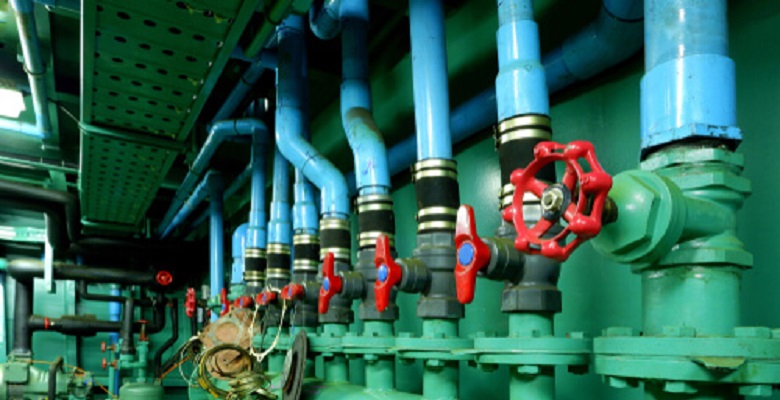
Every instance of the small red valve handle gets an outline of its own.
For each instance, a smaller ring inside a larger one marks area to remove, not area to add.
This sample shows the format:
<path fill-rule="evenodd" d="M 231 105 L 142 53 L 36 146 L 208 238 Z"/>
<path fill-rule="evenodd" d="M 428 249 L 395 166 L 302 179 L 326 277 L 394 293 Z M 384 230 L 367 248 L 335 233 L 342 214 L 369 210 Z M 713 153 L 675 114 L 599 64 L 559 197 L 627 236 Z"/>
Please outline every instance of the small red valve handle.
<path fill-rule="evenodd" d="M 194 288 L 188 288 L 187 291 L 185 301 L 185 314 L 190 318 L 194 318 L 197 310 L 197 300 L 196 293 Z"/>
<path fill-rule="evenodd" d="M 273 291 L 267 290 L 258 294 L 255 299 L 255 303 L 261 306 L 265 306 L 277 300 L 277 293 Z"/>
<path fill-rule="evenodd" d="M 289 284 L 282 288 L 281 297 L 283 300 L 290 301 L 300 300 L 304 298 L 305 294 L 305 289 L 302 285 L 298 284 Z"/>
<path fill-rule="evenodd" d="M 319 293 L 318 306 L 318 310 L 319 314 L 325 314 L 328 312 L 330 301 L 334 295 L 341 293 L 343 286 L 343 281 L 341 277 L 335 274 L 335 258 L 332 252 L 328 252 L 324 257 L 322 270 L 323 280 Z"/>
<path fill-rule="evenodd" d="M 163 270 L 157 273 L 155 278 L 157 283 L 162 286 L 166 286 L 170 285 L 173 281 L 173 276 L 169 271 Z"/>
<path fill-rule="evenodd" d="M 490 249 L 479 237 L 476 230 L 476 226 L 473 207 L 464 204 L 460 206 L 457 215 L 455 242 L 457 252 L 455 274 L 457 298 L 461 304 L 467 304 L 472 302 L 474 297 L 477 274 L 480 270 L 485 268 L 488 264 L 490 260 Z"/>
<path fill-rule="evenodd" d="M 377 269 L 377 279 L 374 286 L 376 309 L 380 312 L 385 311 L 389 305 L 393 287 L 401 281 L 402 275 L 402 269 L 395 261 L 392 255 L 389 237 L 383 234 L 377 238 L 376 243 L 374 263 Z"/>
<path fill-rule="evenodd" d="M 511 181 L 515 188 L 512 204 L 503 210 L 503 217 L 507 222 L 512 222 L 517 232 L 515 247 L 519 251 L 530 254 L 538 254 L 560 261 L 565 261 L 581 243 L 599 234 L 602 226 L 602 216 L 607 199 L 608 193 L 612 186 L 612 178 L 605 171 L 597 160 L 593 144 L 586 141 L 575 141 L 565 145 L 553 142 L 542 142 L 536 145 L 534 152 L 535 157 L 526 168 L 515 170 L 511 176 Z M 544 212 L 542 217 L 531 229 L 526 226 L 523 211 L 523 197 L 526 192 L 530 192 L 540 199 Z M 561 184 L 548 185 L 534 177 L 546 165 L 555 161 L 565 162 L 566 167 Z M 561 218 L 568 223 L 560 232 L 549 238 L 544 237 Z M 580 158 L 584 159 L 590 167 L 590 172 L 585 172 L 579 162 Z M 570 234 L 575 235 L 573 239 L 567 240 Z M 544 215 L 550 210 L 552 216 Z"/>
<path fill-rule="evenodd" d="M 148 320 L 147 320 L 142 319 L 137 321 L 141 326 L 140 332 L 139 335 L 139 341 L 145 342 L 150 340 L 149 339 L 146 333 L 146 327 L 148 323 Z"/>
<path fill-rule="evenodd" d="M 250 296 L 240 296 L 234 300 L 233 303 L 233 307 L 236 308 L 250 308 L 254 306 L 254 299 Z"/>
<path fill-rule="evenodd" d="M 227 293 L 227 289 L 226 288 L 222 288 L 220 292 L 220 300 L 222 305 L 222 309 L 220 313 L 220 317 L 225 316 L 230 310 L 230 303 L 228 299 Z"/>
<path fill-rule="evenodd" d="M 107 360 L 108 359 L 104 358 L 103 357 L 101 365 L 104 370 L 107 368 L 108 364 Z"/>

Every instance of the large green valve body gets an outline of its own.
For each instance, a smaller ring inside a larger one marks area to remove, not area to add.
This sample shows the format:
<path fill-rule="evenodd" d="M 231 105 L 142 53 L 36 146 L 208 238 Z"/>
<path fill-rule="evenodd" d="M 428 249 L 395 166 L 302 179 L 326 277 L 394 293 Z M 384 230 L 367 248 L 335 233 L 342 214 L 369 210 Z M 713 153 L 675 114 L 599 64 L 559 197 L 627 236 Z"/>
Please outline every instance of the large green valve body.
<path fill-rule="evenodd" d="M 31 400 L 45 400 L 48 396 L 49 375 L 47 371 L 32 366 L 26 362 L 10 362 L 0 365 L 0 400 L 14 400 L 18 399 Z M 59 371 L 57 375 L 56 391 L 58 399 L 82 400 L 88 398 L 92 385 L 92 378 L 90 374 L 76 375 Z"/>
<path fill-rule="evenodd" d="M 162 386 L 156 384 L 146 383 L 129 383 L 124 385 L 120 388 L 119 395 L 119 400 L 136 400 L 140 399 L 149 400 L 162 400 L 164 397 L 164 390 Z"/>

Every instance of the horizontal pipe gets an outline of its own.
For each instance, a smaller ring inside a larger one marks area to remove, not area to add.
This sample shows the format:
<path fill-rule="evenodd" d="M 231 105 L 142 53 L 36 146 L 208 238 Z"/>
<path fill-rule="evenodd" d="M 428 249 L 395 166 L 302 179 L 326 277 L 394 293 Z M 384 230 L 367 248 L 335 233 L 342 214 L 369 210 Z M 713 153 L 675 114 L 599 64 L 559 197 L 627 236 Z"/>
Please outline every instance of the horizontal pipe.
<path fill-rule="evenodd" d="M 68 238 L 72 244 L 80 239 L 80 210 L 78 198 L 77 196 L 67 192 L 42 188 L 30 185 L 0 180 L 0 198 L 7 200 L 26 203 L 39 204 L 43 207 L 61 207 L 64 211 L 65 221 L 67 228 Z"/>
<path fill-rule="evenodd" d="M 40 158 L 28 157 L 4 152 L 0 152 L 0 164 L 27 169 L 32 169 L 46 171 L 60 172 L 68 174 L 79 174 L 79 166 L 63 161 L 45 160 Z"/>
<path fill-rule="evenodd" d="M 131 270 L 90 266 L 86 266 L 54 261 L 54 279 L 83 281 L 91 283 L 115 283 L 127 285 L 156 286 L 156 271 L 135 271 Z M 44 262 L 36 259 L 17 259 L 7 263 L 8 274 L 18 281 L 30 282 L 35 278 L 42 278 L 44 274 Z"/>

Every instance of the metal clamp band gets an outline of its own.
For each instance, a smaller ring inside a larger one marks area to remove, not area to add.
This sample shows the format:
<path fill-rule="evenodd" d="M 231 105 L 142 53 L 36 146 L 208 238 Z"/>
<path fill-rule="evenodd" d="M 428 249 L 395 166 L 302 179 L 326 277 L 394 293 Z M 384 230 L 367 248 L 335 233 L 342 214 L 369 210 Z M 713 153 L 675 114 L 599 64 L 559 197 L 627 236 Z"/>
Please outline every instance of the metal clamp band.
<path fill-rule="evenodd" d="M 530 127 L 539 128 L 547 127 L 549 129 L 551 125 L 551 120 L 549 116 L 540 114 L 528 114 L 512 117 L 504 120 L 499 123 L 497 128 L 498 136 L 506 132 L 520 128 Z"/>
<path fill-rule="evenodd" d="M 302 271 L 312 271 L 310 270 L 316 271 L 320 262 L 312 260 L 306 259 L 297 259 L 293 261 L 293 270 L 297 272 Z"/>
<path fill-rule="evenodd" d="M 497 138 L 497 142 L 499 146 L 514 140 L 529 139 L 551 140 L 552 136 L 550 132 L 540 129 L 536 128 L 529 128 L 525 129 L 520 129 L 509 132 L 502 134 Z"/>
<path fill-rule="evenodd" d="M 295 245 L 310 244 L 320 244 L 319 237 L 316 235 L 302 234 L 300 235 L 294 235 L 293 238 L 293 244 Z"/>
<path fill-rule="evenodd" d="M 332 218 L 325 218 L 320 220 L 320 230 L 349 230 L 350 226 L 348 219 Z"/>
<path fill-rule="evenodd" d="M 448 170 L 438 169 L 436 170 L 428 170 L 417 172 L 413 175 L 413 180 L 414 182 L 418 181 L 422 179 L 430 178 L 443 177 L 452 179 L 457 181 L 457 172 L 452 171 Z"/>
<path fill-rule="evenodd" d="M 429 222 L 418 223 L 418 231 L 438 229 L 454 230 L 456 227 L 456 223 L 447 221 L 427 221 Z"/>
<path fill-rule="evenodd" d="M 413 172 L 417 172 L 428 169 L 449 169 L 453 171 L 457 169 L 457 164 L 454 160 L 450 159 L 428 159 L 417 162 L 413 165 L 412 170 Z"/>
<path fill-rule="evenodd" d="M 271 243 L 267 245 L 267 253 L 270 254 L 280 254 L 289 255 L 290 253 L 290 249 L 289 245 L 278 243 Z"/>
<path fill-rule="evenodd" d="M 372 195 L 368 195 L 360 196 L 356 199 L 356 205 L 362 205 L 372 203 L 385 203 L 387 202 L 392 203 L 392 196 L 383 194 L 376 194 Z"/>
<path fill-rule="evenodd" d="M 245 281 L 249 282 L 250 281 L 260 281 L 265 279 L 265 273 L 261 271 L 251 271 L 247 270 L 246 272 L 245 270 L 243 276 Z"/>
<path fill-rule="evenodd" d="M 387 232 L 375 231 L 370 231 L 358 234 L 358 243 L 360 247 L 368 247 L 376 245 L 376 241 L 379 236 L 384 235 L 388 237 L 390 242 L 390 246 L 394 246 L 394 235 Z"/>
<path fill-rule="evenodd" d="M 393 205 L 386 203 L 369 203 L 371 204 L 358 205 L 357 210 L 358 214 L 371 211 L 393 211 Z"/>
<path fill-rule="evenodd" d="M 274 278 L 281 279 L 285 279 L 290 277 L 290 273 L 287 269 L 277 268 L 271 268 L 267 270 L 266 274 L 266 278 L 269 279 Z"/>
<path fill-rule="evenodd" d="M 320 260 L 324 259 L 325 255 L 328 253 L 332 253 L 336 259 L 347 260 L 351 259 L 351 253 L 349 249 L 336 247 L 329 248 L 320 248 Z"/>
<path fill-rule="evenodd" d="M 431 215 L 457 215 L 457 208 L 452 208 L 441 206 L 433 206 L 435 207 L 430 207 L 419 210 L 417 214 L 417 219 L 419 219 Z"/>
<path fill-rule="evenodd" d="M 266 253 L 265 249 L 257 248 L 246 248 L 244 254 L 245 258 L 264 258 L 266 257 Z"/>

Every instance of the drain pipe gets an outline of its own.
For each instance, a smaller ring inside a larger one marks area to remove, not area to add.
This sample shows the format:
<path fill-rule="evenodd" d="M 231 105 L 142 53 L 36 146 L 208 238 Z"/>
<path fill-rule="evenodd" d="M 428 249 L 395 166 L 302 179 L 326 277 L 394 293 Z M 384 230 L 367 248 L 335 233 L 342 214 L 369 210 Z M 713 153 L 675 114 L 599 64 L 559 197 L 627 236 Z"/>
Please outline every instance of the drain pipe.
<path fill-rule="evenodd" d="M 252 173 L 251 178 L 251 187 L 250 210 L 244 258 L 245 265 L 244 280 L 246 284 L 246 293 L 252 297 L 261 291 L 264 283 L 266 270 L 267 216 L 265 210 L 266 171 L 266 143 L 268 139 L 267 127 L 263 124 L 254 128 L 251 158 Z M 251 120 L 258 122 L 260 120 Z"/>
<path fill-rule="evenodd" d="M 344 129 L 353 152 L 358 187 L 357 210 L 359 221 L 358 241 L 359 245 L 358 260 L 354 271 L 334 272 L 333 276 L 326 276 L 320 291 L 319 308 L 322 320 L 332 313 L 343 312 L 338 309 L 351 308 L 351 300 L 360 299 L 360 319 L 364 321 L 364 331 L 362 336 L 345 338 L 349 343 L 350 351 L 365 355 L 367 359 L 365 366 L 366 386 L 369 390 L 392 390 L 394 386 L 394 354 L 376 353 L 377 342 L 384 340 L 387 348 L 393 347 L 394 340 L 393 325 L 398 316 L 398 307 L 392 307 L 381 312 L 377 311 L 373 285 L 377 278 L 377 270 L 374 264 L 376 239 L 381 235 L 387 235 L 393 242 L 395 230 L 392 197 L 388 194 L 391 186 L 385 144 L 373 118 L 369 79 L 367 39 L 369 20 L 368 0 L 342 0 L 340 8 L 340 19 L 343 26 L 342 41 L 342 58 L 341 113 Z"/>
<path fill-rule="evenodd" d="M 24 68 L 28 76 L 29 80 L 33 106 L 36 118 L 36 125 L 37 131 L 35 136 L 41 136 L 44 140 L 44 147 L 52 132 L 48 106 L 48 97 L 46 83 L 46 69 L 41 52 L 34 13 L 34 3 L 30 0 L 11 0 L 10 4 L 14 8 L 24 62 Z"/>
<path fill-rule="evenodd" d="M 158 232 L 161 238 L 167 237 L 183 220 L 176 221 L 177 213 L 180 213 L 188 197 L 208 166 L 213 156 L 224 141 L 249 136 L 254 139 L 254 135 L 267 135 L 267 129 L 261 120 L 253 118 L 237 119 L 217 122 L 210 126 L 208 136 L 201 149 L 176 193 L 173 200 L 160 225 Z M 191 206 L 197 207 L 199 201 Z"/>
<path fill-rule="evenodd" d="M 277 33 L 279 44 L 279 67 L 277 71 L 277 107 L 276 111 L 277 125 L 276 137 L 279 150 L 307 178 L 321 190 L 322 206 L 320 213 L 320 235 L 321 241 L 320 260 L 326 260 L 322 268 L 339 272 L 349 270 L 351 241 L 346 180 L 339 170 L 302 137 L 301 133 L 306 129 L 305 112 L 307 94 L 305 89 L 306 75 L 303 28 L 302 18 L 295 16 L 286 19 L 280 26 Z M 350 308 L 334 308 L 334 312 L 320 317 L 320 323 L 324 323 L 323 333 L 336 337 L 344 336 L 353 317 Z M 325 376 L 327 381 L 347 381 L 347 358 L 342 354 L 336 354 L 326 362 L 327 367 Z M 320 285 L 314 280 L 309 284 L 287 285 L 288 290 L 296 293 L 282 293 L 283 297 L 290 297 L 316 303 Z"/>
<path fill-rule="evenodd" d="M 453 271 L 456 261 L 454 244 L 455 214 L 460 201 L 456 165 L 452 158 L 443 3 L 439 0 L 411 0 L 409 5 L 415 115 L 417 131 L 417 161 L 412 172 L 417 196 L 418 212 L 417 245 L 410 258 L 394 260 L 389 239 L 385 234 L 377 240 L 375 261 L 378 277 L 375 283 L 376 309 L 381 312 L 390 306 L 394 288 L 407 292 L 421 293 L 417 309 L 417 316 L 423 319 L 423 333 L 421 338 L 396 338 L 396 346 L 405 349 L 401 357 L 422 358 L 424 362 L 423 379 L 423 397 L 433 399 L 457 399 L 459 388 L 458 380 L 459 359 L 451 355 L 455 349 L 472 347 L 472 340 L 458 338 L 458 321 L 463 317 L 464 309 L 457 299 Z M 439 345 L 440 352 L 430 351 L 432 339 Z"/>
<path fill-rule="evenodd" d="M 563 90 L 571 85 L 589 78 L 629 58 L 641 48 L 643 36 L 642 0 L 604 0 L 598 18 L 582 30 L 565 41 L 562 46 L 549 52 L 543 56 L 542 63 L 546 72 L 547 86 L 550 94 Z M 452 143 L 458 144 L 497 122 L 496 87 L 489 87 L 451 111 L 450 122 Z M 415 161 L 416 136 L 412 134 L 388 150 L 389 169 L 391 176 L 407 170 Z M 354 185 L 354 172 L 348 175 L 348 184 Z M 350 186 L 350 193 L 355 193 L 354 187 Z"/>

